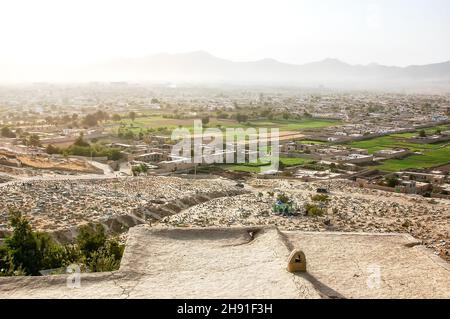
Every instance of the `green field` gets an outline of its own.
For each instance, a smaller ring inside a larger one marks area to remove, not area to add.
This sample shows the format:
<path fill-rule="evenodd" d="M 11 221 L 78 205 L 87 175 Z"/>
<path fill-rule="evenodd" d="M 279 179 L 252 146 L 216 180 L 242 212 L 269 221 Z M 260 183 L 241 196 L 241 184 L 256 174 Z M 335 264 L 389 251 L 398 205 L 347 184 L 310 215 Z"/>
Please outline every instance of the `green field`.
<path fill-rule="evenodd" d="M 308 129 L 329 127 L 341 124 L 341 122 L 334 120 L 312 119 L 303 119 L 301 120 L 274 120 L 268 121 L 270 120 L 250 121 L 249 127 L 253 127 L 257 128 L 261 127 L 272 128 L 278 128 L 282 131 L 295 131 Z"/>
<path fill-rule="evenodd" d="M 371 155 L 372 154 L 380 150 L 398 147 L 401 148 L 407 148 L 413 151 L 419 151 L 434 150 L 440 148 L 447 143 L 425 144 L 411 143 L 403 140 L 405 138 L 392 135 L 390 136 L 385 136 L 363 141 L 352 142 L 349 144 L 351 147 L 367 149 Z"/>
<path fill-rule="evenodd" d="M 439 149 L 428 150 L 423 153 L 423 155 L 413 155 L 403 159 L 395 159 L 384 161 L 381 165 L 375 167 L 378 169 L 388 171 L 396 171 L 414 168 L 428 168 L 442 165 L 450 163 L 450 145 Z"/>
<path fill-rule="evenodd" d="M 402 148 L 407 148 L 414 152 L 420 152 L 424 155 L 412 155 L 402 159 L 394 159 L 383 161 L 382 164 L 374 167 L 375 168 L 386 171 L 395 171 L 416 168 L 420 169 L 433 167 L 450 163 L 450 144 L 447 142 L 432 144 L 419 144 L 407 142 L 403 139 L 417 135 L 417 133 L 403 133 L 380 137 L 369 140 L 354 142 L 348 144 L 352 147 L 367 149 L 371 155 L 372 154 L 383 149 L 388 149 L 397 147 Z M 436 131 L 437 127 L 426 129 L 428 135 Z M 449 129 L 449 125 L 438 127 L 443 130 Z"/>
<path fill-rule="evenodd" d="M 232 165 L 226 164 L 222 166 L 225 169 L 233 171 L 247 172 L 254 173 L 259 173 L 261 168 L 261 166 L 265 166 L 269 164 L 259 163 L 261 162 L 257 163 L 248 163 L 244 164 Z M 286 158 L 282 157 L 284 158 L 280 158 L 280 162 L 284 164 L 287 167 L 297 166 L 303 164 L 312 162 L 311 161 L 311 160 L 300 158 Z"/>
<path fill-rule="evenodd" d="M 300 142 L 304 144 L 312 144 L 323 145 L 328 144 L 330 143 L 322 141 L 308 140 L 301 140 Z"/>
<path fill-rule="evenodd" d="M 440 129 L 441 131 L 445 131 L 450 130 L 450 125 L 440 125 L 442 126 L 431 127 L 433 128 L 428 128 L 424 129 L 427 135 L 431 135 L 435 134 L 436 130 Z M 418 135 L 418 131 L 410 133 L 393 134 L 392 136 L 394 137 L 411 138 Z"/>
<path fill-rule="evenodd" d="M 230 128 L 246 128 L 250 127 L 257 128 L 279 128 L 280 131 L 297 131 L 306 129 L 327 127 L 341 124 L 340 122 L 335 120 L 312 119 L 292 120 L 282 120 L 278 119 L 269 121 L 270 120 L 264 120 L 250 121 L 246 123 L 238 123 L 237 121 L 224 119 L 210 118 L 210 121 L 206 127 L 214 128 L 218 127 L 223 129 Z M 156 129 L 164 127 L 170 130 L 180 127 L 188 128 L 192 132 L 194 119 L 172 119 L 164 118 L 161 116 L 137 117 L 134 122 L 129 119 L 125 119 L 115 122 L 109 120 L 106 124 L 115 130 L 121 125 L 135 133 L 149 128 Z"/>

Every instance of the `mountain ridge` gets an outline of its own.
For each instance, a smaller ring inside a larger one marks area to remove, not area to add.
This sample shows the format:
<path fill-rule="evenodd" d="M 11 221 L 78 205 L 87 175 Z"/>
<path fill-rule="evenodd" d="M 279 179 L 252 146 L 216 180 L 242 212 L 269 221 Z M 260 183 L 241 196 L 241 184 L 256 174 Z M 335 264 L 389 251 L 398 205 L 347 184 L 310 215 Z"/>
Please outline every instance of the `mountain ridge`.
<path fill-rule="evenodd" d="M 28 75 L 34 72 L 37 76 L 31 80 L 58 81 L 119 81 L 142 82 L 178 82 L 201 83 L 252 84 L 279 85 L 296 85 L 369 88 L 374 87 L 419 87 L 425 84 L 431 86 L 437 84 L 441 86 L 450 87 L 450 61 L 422 65 L 398 66 L 388 66 L 375 63 L 364 65 L 347 63 L 335 58 L 327 58 L 322 60 L 301 64 L 288 63 L 269 58 L 252 61 L 233 61 L 217 57 L 205 51 L 200 50 L 186 53 L 161 53 L 135 58 L 120 58 L 100 63 L 94 63 L 75 68 L 45 68 L 29 70 L 25 68 L 19 72 L 12 66 L 2 67 L 4 74 L 20 75 L 28 79 L 32 79 Z"/>
<path fill-rule="evenodd" d="M 217 57 L 205 51 L 196 51 L 185 53 L 151 55 L 126 65 L 113 61 L 107 66 L 112 70 L 129 70 L 132 64 L 136 76 L 142 80 L 193 81 L 209 81 L 271 83 L 303 83 L 364 82 L 383 81 L 406 82 L 427 82 L 431 81 L 446 82 L 450 81 L 450 61 L 421 65 L 413 65 L 404 67 L 396 66 L 389 66 L 373 63 L 366 65 L 353 65 L 334 58 L 330 58 L 302 64 L 295 64 L 283 62 L 270 58 L 266 58 L 254 61 L 241 61 L 237 62 Z"/>

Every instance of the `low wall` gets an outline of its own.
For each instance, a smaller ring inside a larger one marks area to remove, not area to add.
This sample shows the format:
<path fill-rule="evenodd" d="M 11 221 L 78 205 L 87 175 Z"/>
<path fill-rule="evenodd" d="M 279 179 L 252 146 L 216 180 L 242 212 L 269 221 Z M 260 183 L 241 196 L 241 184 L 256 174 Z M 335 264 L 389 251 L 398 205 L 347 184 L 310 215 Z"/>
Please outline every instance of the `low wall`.
<path fill-rule="evenodd" d="M 363 180 L 357 179 L 355 183 L 354 182 L 354 186 L 358 187 L 362 187 L 364 188 L 380 190 L 390 192 L 396 192 L 405 193 L 404 191 L 400 189 L 397 192 L 397 189 L 391 187 L 368 183 L 367 182 Z"/>
<path fill-rule="evenodd" d="M 69 155 L 68 158 L 83 160 L 90 161 L 105 162 L 109 161 L 107 157 L 90 157 L 73 155 Z M 58 154 L 52 154 L 54 155 L 50 155 L 54 158 L 66 158 L 62 155 Z"/>

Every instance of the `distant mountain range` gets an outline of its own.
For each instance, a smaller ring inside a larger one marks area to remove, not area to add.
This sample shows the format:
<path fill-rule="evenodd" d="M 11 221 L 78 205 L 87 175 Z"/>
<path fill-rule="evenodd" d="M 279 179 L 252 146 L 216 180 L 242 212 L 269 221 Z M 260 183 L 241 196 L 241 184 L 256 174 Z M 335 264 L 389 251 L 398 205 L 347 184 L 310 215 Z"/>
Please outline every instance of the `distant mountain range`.
<path fill-rule="evenodd" d="M 377 64 L 361 65 L 351 65 L 336 59 L 326 59 L 321 61 L 299 65 L 284 63 L 271 59 L 266 59 L 249 62 L 236 62 L 216 57 L 204 51 L 199 51 L 190 53 L 176 54 L 163 53 L 141 58 L 117 59 L 106 63 L 88 65 L 75 69 L 59 70 L 61 74 L 53 72 L 56 77 L 64 81 L 89 81 L 178 82 L 205 83 L 254 84 L 285 85 L 331 86 L 386 87 L 400 86 L 441 85 L 450 86 L 450 61 L 434 64 L 409 66 L 405 67 L 385 66 Z"/>
<path fill-rule="evenodd" d="M 163 53 L 143 58 L 115 60 L 101 65 L 94 65 L 87 69 L 82 70 L 82 73 L 90 73 L 94 77 L 102 79 L 145 81 L 220 82 L 239 84 L 267 84 L 326 85 L 349 84 L 382 86 L 433 83 L 450 83 L 450 61 L 434 64 L 403 67 L 385 66 L 377 64 L 363 65 L 351 65 L 335 59 L 326 59 L 321 61 L 299 65 L 284 63 L 271 59 L 266 59 L 250 62 L 235 62 L 219 58 L 203 51 L 181 54 L 171 54 Z"/>

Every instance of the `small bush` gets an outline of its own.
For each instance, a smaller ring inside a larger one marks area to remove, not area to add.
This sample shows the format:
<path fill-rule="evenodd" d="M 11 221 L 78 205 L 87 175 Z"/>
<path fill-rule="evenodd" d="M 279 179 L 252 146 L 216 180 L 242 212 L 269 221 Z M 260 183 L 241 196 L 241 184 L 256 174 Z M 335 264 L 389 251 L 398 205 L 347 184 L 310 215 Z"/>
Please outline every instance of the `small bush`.
<path fill-rule="evenodd" d="M 115 255 L 110 255 L 108 251 L 103 248 L 103 249 L 93 252 L 90 257 L 90 261 L 88 263 L 88 269 L 92 272 L 102 272 L 116 270 L 120 267 L 120 257 L 118 260 Z"/>
<path fill-rule="evenodd" d="M 305 207 L 305 211 L 307 216 L 313 217 L 320 216 L 324 215 L 324 213 L 323 209 L 316 205 L 312 204 L 306 204 Z"/>
<path fill-rule="evenodd" d="M 93 253 L 101 248 L 105 246 L 106 240 L 107 240 L 104 228 L 103 229 L 102 225 L 96 224 L 98 225 L 86 225 L 80 228 L 80 231 L 77 237 L 77 244 L 79 248 L 84 255 L 88 257 Z"/>
<path fill-rule="evenodd" d="M 282 203 L 286 204 L 290 202 L 290 198 L 286 195 L 282 193 L 277 195 L 277 201 L 281 202 Z"/>

